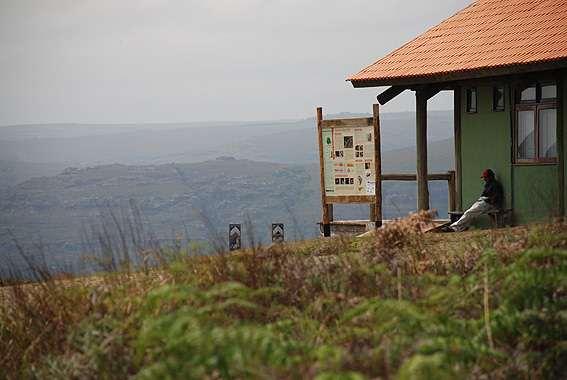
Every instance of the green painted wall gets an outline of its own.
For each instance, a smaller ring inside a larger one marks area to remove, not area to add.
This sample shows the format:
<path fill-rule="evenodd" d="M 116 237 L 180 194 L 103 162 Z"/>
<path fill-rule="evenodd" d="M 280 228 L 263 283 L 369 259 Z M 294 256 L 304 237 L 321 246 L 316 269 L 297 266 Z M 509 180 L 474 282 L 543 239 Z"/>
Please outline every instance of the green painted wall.
<path fill-rule="evenodd" d="M 504 188 L 506 207 L 514 209 L 514 218 L 516 223 L 525 223 L 544 220 L 559 214 L 559 199 L 563 198 L 567 206 L 567 192 L 559 190 L 559 165 L 512 165 L 512 124 L 510 107 L 512 107 L 510 86 L 505 87 L 505 101 L 506 109 L 502 112 L 492 111 L 492 86 L 479 86 L 477 87 L 477 113 L 466 113 L 466 87 L 461 88 L 461 128 L 462 138 L 461 143 L 462 157 L 462 199 L 463 209 L 468 208 L 479 196 L 483 186 L 480 174 L 483 169 L 489 167 L 493 169 Z M 563 101 L 563 128 L 564 146 L 567 152 L 567 101 Z M 563 99 L 567 99 L 567 70 L 563 74 Z M 564 158 L 564 174 L 567 182 L 567 154 Z M 486 225 L 486 220 L 478 222 L 482 225 Z"/>
<path fill-rule="evenodd" d="M 516 165 L 513 167 L 514 197 L 513 205 L 516 223 L 525 223 L 544 220 L 561 215 L 560 204 L 560 198 L 564 196 L 564 201 L 567 201 L 567 196 L 566 192 L 560 190 L 559 179 L 559 170 L 562 166 L 557 165 L 540 165 L 524 166 Z M 565 150 L 567 146 L 567 128 L 565 125 L 566 119 L 564 118 L 562 127 L 564 139 L 563 145 Z M 563 161 L 563 166 L 565 174 L 567 174 L 566 156 L 564 154 Z M 564 86 L 563 90 L 562 99 L 567 99 L 567 90 Z M 562 74 L 564 84 L 567 78 L 567 71 Z M 567 105 L 567 102 L 563 101 L 564 116 Z"/>
<path fill-rule="evenodd" d="M 515 222 L 522 223 L 545 220 L 558 214 L 559 196 L 563 196 L 559 193 L 558 172 L 558 165 L 534 165 L 532 166 L 514 166 L 513 185 L 514 199 L 513 203 Z"/>
<path fill-rule="evenodd" d="M 498 112 L 492 111 L 492 87 L 485 87 L 477 86 L 477 113 L 466 113 L 466 88 L 462 89 L 461 100 L 461 128 L 462 138 L 461 145 L 462 154 L 462 201 L 463 209 L 467 208 L 478 199 L 484 185 L 480 177 L 482 171 L 486 168 L 491 168 L 495 171 L 497 178 L 503 185 L 506 205 L 510 208 L 512 189 L 510 144 L 511 140 L 509 102 L 510 90 L 506 87 L 505 100 L 506 110 Z"/>

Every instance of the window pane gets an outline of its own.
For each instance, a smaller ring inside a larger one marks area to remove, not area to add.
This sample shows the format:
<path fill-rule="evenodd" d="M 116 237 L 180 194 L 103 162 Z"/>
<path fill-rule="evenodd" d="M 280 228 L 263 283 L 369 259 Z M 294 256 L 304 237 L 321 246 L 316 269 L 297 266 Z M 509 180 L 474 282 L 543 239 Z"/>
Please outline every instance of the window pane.
<path fill-rule="evenodd" d="M 517 143 L 517 159 L 531 159 L 535 158 L 535 146 L 534 123 L 534 111 L 530 110 L 526 111 L 518 111 L 518 125 L 517 132 L 518 130 Z"/>
<path fill-rule="evenodd" d="M 556 98 L 557 94 L 556 85 L 545 85 L 541 87 L 541 98 L 544 99 L 551 99 Z"/>
<path fill-rule="evenodd" d="M 471 89 L 467 89 L 467 112 L 476 112 L 477 110 L 477 101 L 476 88 L 469 88 Z"/>
<path fill-rule="evenodd" d="M 556 109 L 541 109 L 538 115 L 539 119 L 538 123 L 539 125 L 539 154 L 540 158 L 553 158 L 557 157 L 557 148 L 556 141 L 557 143 L 556 132 L 557 123 L 556 114 Z"/>
<path fill-rule="evenodd" d="M 533 87 L 529 87 L 522 90 L 521 95 L 521 101 L 532 101 L 536 100 L 536 88 L 535 86 Z"/>
<path fill-rule="evenodd" d="M 499 111 L 504 110 L 504 88 L 502 87 L 496 87 L 494 88 L 493 89 L 493 110 Z"/>

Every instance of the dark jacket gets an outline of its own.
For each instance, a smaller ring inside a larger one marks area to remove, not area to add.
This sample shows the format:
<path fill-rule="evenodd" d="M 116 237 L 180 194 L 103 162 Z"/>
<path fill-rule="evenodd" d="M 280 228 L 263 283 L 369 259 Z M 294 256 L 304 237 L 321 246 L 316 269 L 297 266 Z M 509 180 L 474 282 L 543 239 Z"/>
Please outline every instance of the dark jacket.
<path fill-rule="evenodd" d="M 503 207 L 503 189 L 501 184 L 497 180 L 493 179 L 489 179 L 485 184 L 484 189 L 481 195 L 483 197 L 488 197 L 487 202 L 496 207 L 500 209 Z"/>

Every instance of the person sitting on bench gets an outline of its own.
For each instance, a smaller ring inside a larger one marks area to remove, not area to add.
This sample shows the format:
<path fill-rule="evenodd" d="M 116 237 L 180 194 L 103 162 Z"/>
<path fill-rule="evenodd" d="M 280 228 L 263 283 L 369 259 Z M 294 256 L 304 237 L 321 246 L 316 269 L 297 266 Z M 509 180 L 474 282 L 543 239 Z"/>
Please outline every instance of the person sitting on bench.
<path fill-rule="evenodd" d="M 502 186 L 495 178 L 494 172 L 490 169 L 485 169 L 482 173 L 481 178 L 485 181 L 484 189 L 479 199 L 467 210 L 464 213 L 459 220 L 449 226 L 448 233 L 453 231 L 458 232 L 463 231 L 469 228 L 473 220 L 482 215 L 492 212 L 497 212 L 501 210 L 503 203 L 503 191 Z"/>

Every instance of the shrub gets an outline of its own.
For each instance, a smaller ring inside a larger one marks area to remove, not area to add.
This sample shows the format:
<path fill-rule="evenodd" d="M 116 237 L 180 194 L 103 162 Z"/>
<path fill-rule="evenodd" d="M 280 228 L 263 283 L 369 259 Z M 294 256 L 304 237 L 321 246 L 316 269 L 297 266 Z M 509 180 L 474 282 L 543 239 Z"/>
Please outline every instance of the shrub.
<path fill-rule="evenodd" d="M 0 363 L 1 377 L 16 378 L 286 378 L 347 379 L 378 378 L 420 379 L 425 378 L 561 378 L 566 371 L 567 252 L 564 248 L 565 224 L 489 232 L 441 235 L 423 234 L 428 215 L 419 215 L 384 228 L 377 236 L 363 239 L 343 238 L 280 245 L 209 257 L 178 256 L 173 263 L 140 272 L 103 274 L 82 280 L 46 279 L 41 283 L 0 288 Z"/>

